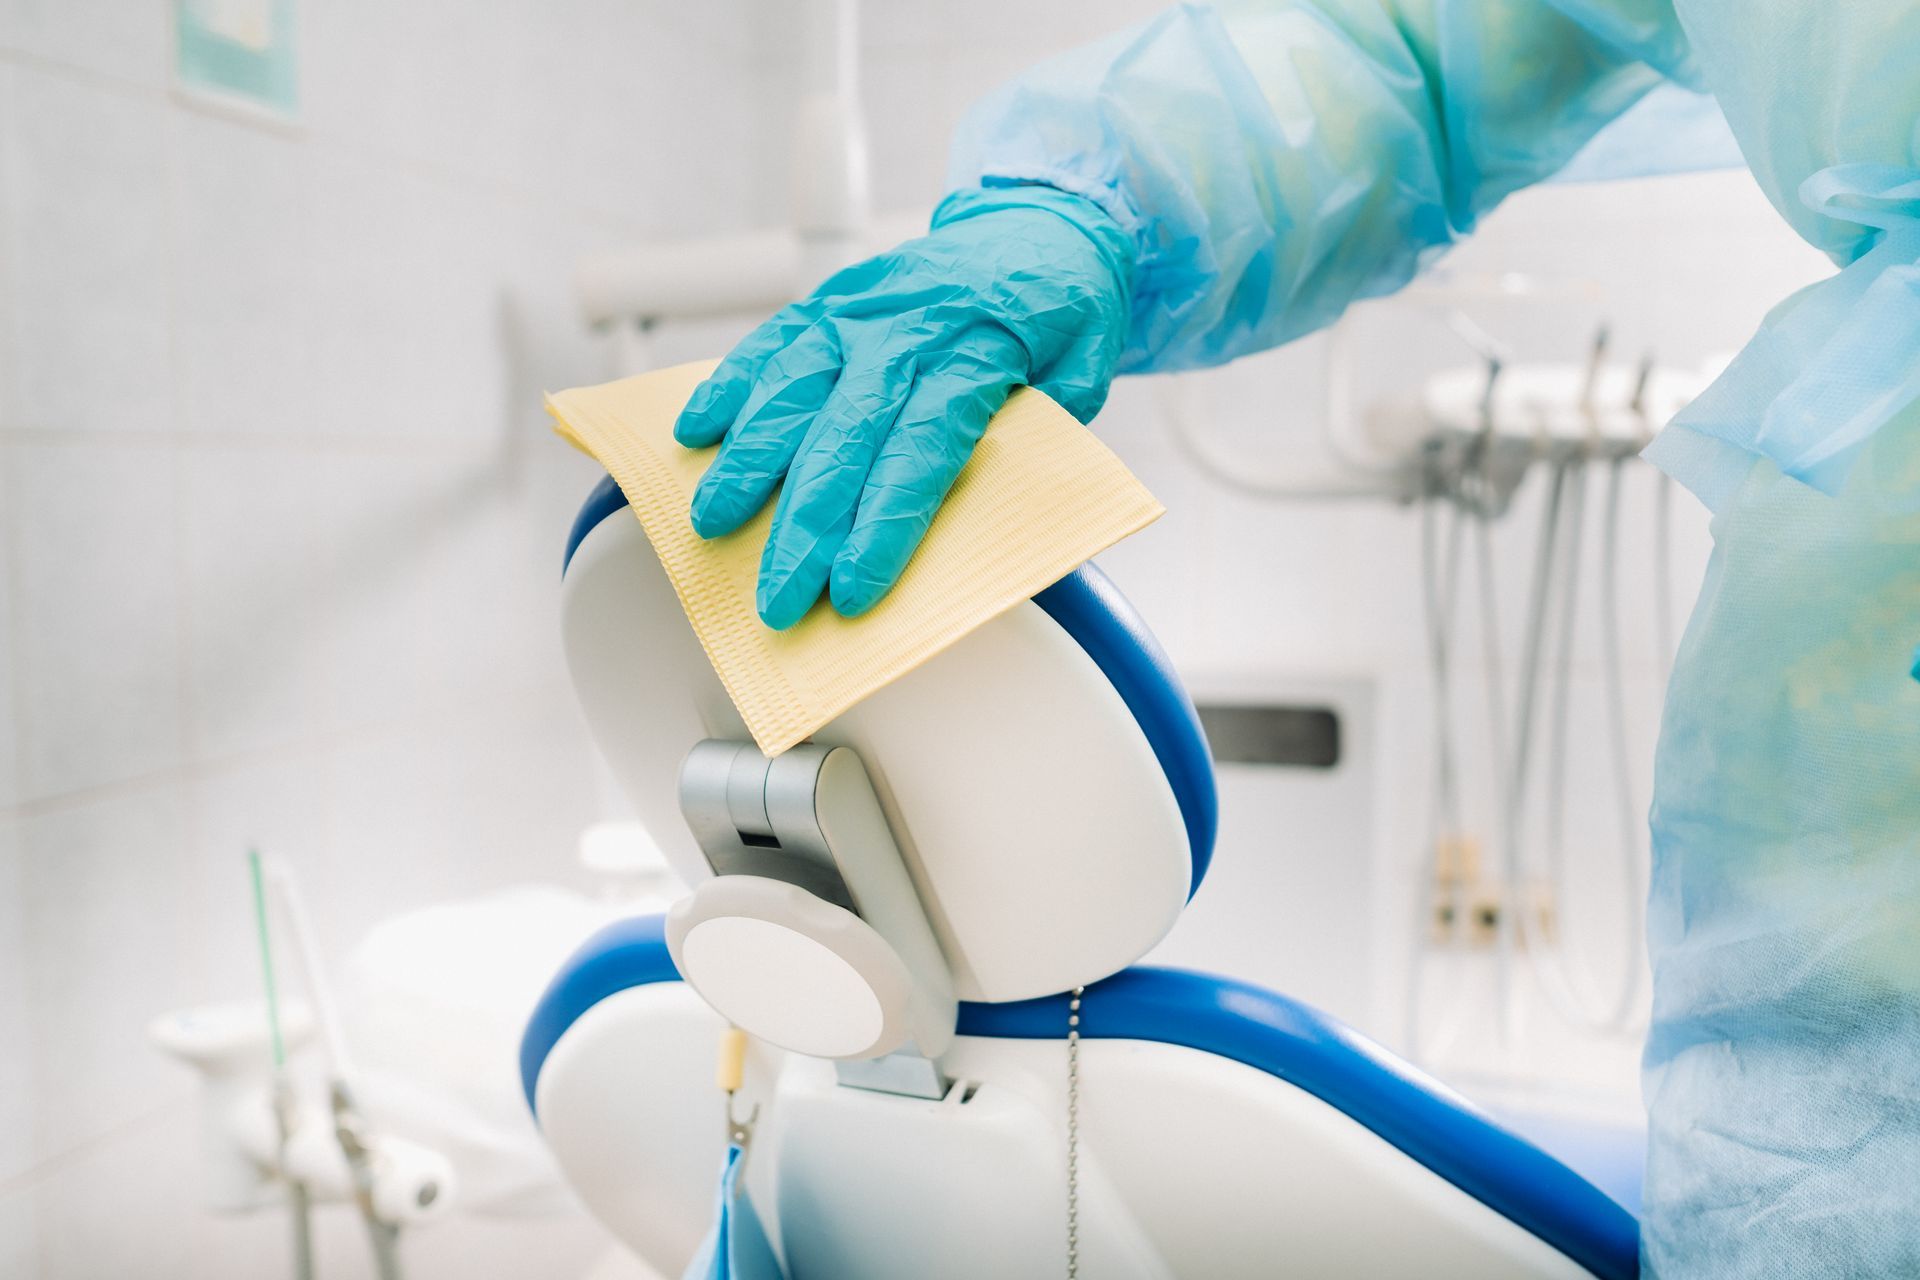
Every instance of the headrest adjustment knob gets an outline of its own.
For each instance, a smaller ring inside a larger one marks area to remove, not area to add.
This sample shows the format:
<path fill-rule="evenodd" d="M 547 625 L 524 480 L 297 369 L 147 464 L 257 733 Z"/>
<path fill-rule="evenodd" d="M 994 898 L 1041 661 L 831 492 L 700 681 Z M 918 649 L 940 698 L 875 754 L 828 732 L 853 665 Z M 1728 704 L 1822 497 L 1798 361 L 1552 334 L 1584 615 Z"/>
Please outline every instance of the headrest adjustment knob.
<path fill-rule="evenodd" d="M 870 1058 L 892 1052 L 908 1039 L 912 980 L 902 958 L 872 927 L 852 913 L 791 884 L 759 876 L 731 875 L 709 879 L 667 914 L 666 942 L 682 975 L 714 1009 L 747 1032 L 784 1049 L 829 1059 Z"/>

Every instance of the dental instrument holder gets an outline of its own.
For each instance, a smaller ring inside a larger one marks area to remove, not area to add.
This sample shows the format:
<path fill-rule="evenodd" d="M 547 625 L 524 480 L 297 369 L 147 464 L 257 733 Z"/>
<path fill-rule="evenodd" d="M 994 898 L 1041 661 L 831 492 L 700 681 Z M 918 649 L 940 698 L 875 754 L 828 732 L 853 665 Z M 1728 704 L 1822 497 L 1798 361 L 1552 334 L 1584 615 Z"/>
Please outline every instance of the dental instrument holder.
<path fill-rule="evenodd" d="M 938 1098 L 947 1084 L 933 1062 L 951 1045 L 958 1008 L 954 984 L 866 770 L 855 750 L 806 743 L 769 760 L 750 742 L 707 739 L 684 758 L 679 777 L 679 807 L 713 875 L 667 913 L 666 939 L 676 966 L 703 999 L 738 1027 L 781 1048 L 848 1063 L 841 1080 L 858 1087 Z"/>
<path fill-rule="evenodd" d="M 1448 323 L 1480 358 L 1480 363 L 1435 375 L 1416 396 L 1388 398 L 1369 411 L 1367 427 L 1375 447 L 1386 455 L 1410 458 L 1416 477 L 1416 497 L 1445 499 L 1484 519 L 1505 516 L 1520 485 L 1536 464 L 1552 467 L 1583 462 L 1619 462 L 1639 455 L 1658 428 L 1697 394 L 1709 380 L 1705 372 L 1660 368 L 1649 353 L 1633 366 L 1608 363 L 1610 335 L 1605 325 L 1595 332 L 1583 365 L 1515 364 L 1504 346 L 1457 312 Z"/>

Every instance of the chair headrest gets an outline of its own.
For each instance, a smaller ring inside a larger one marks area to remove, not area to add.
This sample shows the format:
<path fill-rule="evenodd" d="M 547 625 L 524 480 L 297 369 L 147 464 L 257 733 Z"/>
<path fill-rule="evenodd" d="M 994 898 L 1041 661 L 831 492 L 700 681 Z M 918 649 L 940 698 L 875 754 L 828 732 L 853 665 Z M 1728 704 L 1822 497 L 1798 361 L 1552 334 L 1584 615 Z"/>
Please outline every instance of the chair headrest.
<path fill-rule="evenodd" d="M 852 747 L 863 760 L 963 1000 L 1005 1001 L 1047 994 L 1104 977 L 1137 959 L 1164 935 L 1206 872 L 1218 818 L 1211 759 L 1193 704 L 1148 629 L 1106 577 L 1089 564 L 849 710 L 814 736 L 823 745 Z M 568 541 L 563 592 L 563 633 L 571 674 L 593 733 L 644 822 L 682 876 L 694 883 L 711 873 L 678 810 L 680 761 L 703 738 L 748 738 L 636 520 L 619 517 L 626 500 L 609 479 L 587 499 Z"/>

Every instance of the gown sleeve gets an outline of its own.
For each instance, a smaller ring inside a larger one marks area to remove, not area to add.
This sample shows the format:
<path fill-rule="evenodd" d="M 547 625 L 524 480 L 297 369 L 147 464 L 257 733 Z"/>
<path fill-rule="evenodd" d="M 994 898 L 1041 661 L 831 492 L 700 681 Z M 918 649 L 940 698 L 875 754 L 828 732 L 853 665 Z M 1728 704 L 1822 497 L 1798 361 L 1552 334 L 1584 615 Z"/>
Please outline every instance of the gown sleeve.
<path fill-rule="evenodd" d="M 1080 194 L 1104 208 L 1132 238 L 1135 259 L 1129 337 L 1121 372 L 1206 366 L 1291 340 L 1331 323 L 1352 301 L 1393 291 L 1512 191 L 1553 174 L 1595 133 L 1667 77 L 1694 80 L 1688 45 L 1668 0 L 1261 0 L 1212 6 L 1187 3 L 1095 44 L 1044 63 L 975 106 L 956 137 L 948 179 L 955 189 L 1039 183 Z"/>

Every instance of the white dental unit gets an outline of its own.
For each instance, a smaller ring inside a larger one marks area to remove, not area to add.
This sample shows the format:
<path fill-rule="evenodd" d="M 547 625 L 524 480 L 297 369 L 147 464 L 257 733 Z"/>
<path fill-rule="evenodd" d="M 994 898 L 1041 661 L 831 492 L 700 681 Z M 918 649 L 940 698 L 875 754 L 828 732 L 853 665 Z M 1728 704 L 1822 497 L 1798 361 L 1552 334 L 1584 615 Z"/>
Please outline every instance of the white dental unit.
<path fill-rule="evenodd" d="M 1348 1028 L 1280 994 L 1208 974 L 1131 966 L 1166 934 L 1207 871 L 1216 821 L 1212 762 L 1189 699 L 1142 622 L 1097 569 L 1083 568 L 844 714 L 800 747 L 769 761 L 751 743 L 641 529 L 609 480 L 585 504 L 568 545 L 562 620 L 572 677 L 599 746 L 651 833 L 694 892 L 665 915 L 625 919 L 596 934 L 558 972 L 530 1018 L 520 1055 L 523 1084 L 551 1153 L 589 1211 L 654 1269 L 678 1275 L 709 1225 L 731 1104 L 714 1083 L 715 1049 L 729 1020 L 754 1037 L 734 1118 L 751 1117 L 745 1181 L 790 1276 L 840 1279 L 1068 1275 L 1070 1232 L 1086 1277 L 1626 1277 L 1638 1274 L 1634 1215 L 1585 1179 Z M 1070 992 L 1083 986 L 1073 1067 L 1069 1071 Z"/>

